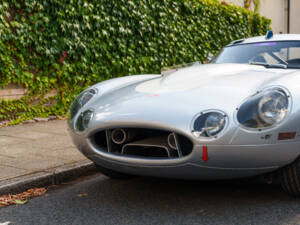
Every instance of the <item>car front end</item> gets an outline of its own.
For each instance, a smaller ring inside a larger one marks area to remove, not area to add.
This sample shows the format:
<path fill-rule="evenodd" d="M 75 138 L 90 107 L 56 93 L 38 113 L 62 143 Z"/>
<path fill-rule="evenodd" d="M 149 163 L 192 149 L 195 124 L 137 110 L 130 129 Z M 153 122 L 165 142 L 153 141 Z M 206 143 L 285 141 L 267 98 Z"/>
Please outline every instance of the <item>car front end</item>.
<path fill-rule="evenodd" d="M 296 134 L 299 129 L 292 119 L 295 115 L 292 106 L 292 95 L 285 87 L 273 84 L 259 90 L 255 88 L 270 79 L 274 80 L 274 72 L 268 72 L 265 68 L 242 65 L 229 64 L 225 65 L 199 65 L 176 72 L 166 76 L 153 76 L 141 81 L 137 81 L 111 91 L 103 92 L 101 84 L 91 88 L 82 93 L 73 104 L 71 108 L 71 117 L 69 121 L 70 132 L 74 142 L 82 153 L 97 164 L 112 170 L 128 174 L 185 179 L 226 179 L 253 176 L 273 171 L 292 162 L 299 154 L 299 138 Z M 183 74 L 191 74 L 189 83 L 179 82 Z M 199 73 L 213 74 L 210 79 L 204 78 L 199 79 Z M 249 73 L 256 78 L 251 82 L 244 73 Z M 230 79 L 238 81 L 239 85 L 231 84 Z M 226 69 L 231 72 L 233 67 L 237 71 L 226 74 Z M 269 76 L 261 76 L 263 71 Z M 218 87 L 217 93 L 213 87 Z M 195 79 L 198 79 L 195 87 Z"/>

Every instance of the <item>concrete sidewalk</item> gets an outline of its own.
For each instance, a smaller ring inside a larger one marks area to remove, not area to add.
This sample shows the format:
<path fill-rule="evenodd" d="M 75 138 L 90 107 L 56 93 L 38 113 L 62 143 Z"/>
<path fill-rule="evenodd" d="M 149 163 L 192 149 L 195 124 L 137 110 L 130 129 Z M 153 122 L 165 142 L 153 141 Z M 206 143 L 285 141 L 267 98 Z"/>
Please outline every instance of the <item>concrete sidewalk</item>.
<path fill-rule="evenodd" d="M 30 180 L 40 181 L 40 177 L 52 176 L 53 180 L 53 174 L 59 174 L 58 171 L 72 171 L 81 168 L 89 168 L 93 164 L 83 156 L 75 147 L 72 143 L 71 139 L 68 134 L 66 121 L 56 120 L 55 121 L 43 122 L 0 128 L 0 195 L 9 190 L 1 190 L 1 187 L 10 186 L 11 190 L 14 191 L 14 187 L 18 182 L 20 190 L 20 181 L 24 183 L 25 187 L 26 179 Z"/>

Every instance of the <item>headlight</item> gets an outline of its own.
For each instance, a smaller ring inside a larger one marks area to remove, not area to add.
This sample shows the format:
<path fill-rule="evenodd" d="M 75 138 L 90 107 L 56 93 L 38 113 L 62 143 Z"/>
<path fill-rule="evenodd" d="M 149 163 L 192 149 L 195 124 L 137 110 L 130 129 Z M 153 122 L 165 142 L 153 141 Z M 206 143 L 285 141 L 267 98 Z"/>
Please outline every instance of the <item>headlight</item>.
<path fill-rule="evenodd" d="M 280 88 L 273 88 L 262 92 L 254 96 L 244 103 L 240 108 L 237 114 L 237 118 L 239 123 L 246 127 L 253 128 L 260 128 L 269 127 L 278 124 L 284 120 L 288 111 L 289 105 L 289 98 L 285 91 Z"/>
<path fill-rule="evenodd" d="M 92 110 L 87 110 L 82 113 L 81 113 L 77 119 L 76 124 L 76 130 L 81 131 L 81 132 L 87 129 L 90 121 L 91 121 L 92 118 L 94 113 L 93 112 Z"/>
<path fill-rule="evenodd" d="M 202 114 L 198 117 L 195 120 L 193 124 L 193 134 L 197 137 L 212 137 L 217 135 L 224 129 L 226 122 L 226 116 L 224 113 L 218 112 L 208 112 Z"/>
<path fill-rule="evenodd" d="M 90 101 L 93 97 L 93 96 L 97 94 L 97 89 L 90 89 L 81 93 L 74 101 L 71 105 L 70 110 L 70 116 L 72 120 L 78 112 L 80 108 L 81 108 Z"/>
<path fill-rule="evenodd" d="M 216 135 L 221 131 L 223 130 L 225 124 L 225 120 L 224 115 L 223 115 L 219 113 L 210 113 L 206 119 L 205 124 L 205 129 L 208 136 L 212 136 Z"/>

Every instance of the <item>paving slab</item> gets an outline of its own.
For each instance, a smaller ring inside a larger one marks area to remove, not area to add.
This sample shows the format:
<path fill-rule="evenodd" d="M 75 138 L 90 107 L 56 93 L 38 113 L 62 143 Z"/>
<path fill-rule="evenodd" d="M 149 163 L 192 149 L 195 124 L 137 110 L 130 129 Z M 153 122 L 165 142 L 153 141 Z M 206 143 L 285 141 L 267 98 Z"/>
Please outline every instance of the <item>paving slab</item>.
<path fill-rule="evenodd" d="M 54 168 L 48 171 L 39 172 L 31 174 L 24 174 L 18 177 L 13 178 L 2 181 L 0 179 L 0 195 L 13 194 L 20 193 L 31 188 L 38 187 L 43 187 L 51 185 L 55 185 L 78 178 L 78 177 L 87 175 L 95 173 L 97 171 L 94 164 L 88 160 L 78 162 Z"/>
<path fill-rule="evenodd" d="M 0 169 L 2 176 L 1 175 L 0 181 L 13 178 L 24 175 L 29 173 L 29 171 L 24 169 L 16 168 L 8 166 L 1 166 L 0 164 Z"/>
<path fill-rule="evenodd" d="M 3 135 L 0 134 L 0 144 L 1 148 L 3 146 L 19 143 L 22 143 L 22 140 L 20 138 L 14 137 L 10 137 Z M 0 152 L 1 154 L 1 150 Z"/>
<path fill-rule="evenodd" d="M 10 167 L 27 170 L 30 173 L 42 171 L 46 171 L 49 169 L 59 166 L 64 165 L 71 162 L 70 160 L 66 160 L 55 157 L 49 157 L 51 156 L 43 157 L 37 155 L 21 158 L 20 157 L 14 158 L 7 158 L 5 162 L 1 162 L 1 166 L 6 167 L 4 166 Z"/>
<path fill-rule="evenodd" d="M 5 135 L 4 136 L 16 138 L 23 139 L 33 140 L 37 140 L 42 138 L 46 138 L 47 137 L 52 136 L 52 135 L 48 133 L 44 133 L 36 131 L 27 130 L 26 132 L 22 131 L 16 132 L 12 133 L 14 134 L 8 133 Z"/>
<path fill-rule="evenodd" d="M 26 124 L 20 124 L 20 125 L 4 127 L 0 128 L 0 135 L 4 134 L 8 134 L 24 132 L 25 133 L 29 131 L 36 131 L 46 133 L 65 134 L 67 134 L 67 125 L 65 120 L 52 120 L 54 121 L 42 122 L 37 122 Z"/>
<path fill-rule="evenodd" d="M 60 120 L 54 120 L 56 121 L 40 122 L 27 124 L 8 127 L 0 128 L 0 179 L 2 190 L 6 183 L 9 184 L 9 190 L 13 190 L 12 179 L 18 186 L 19 191 L 21 186 L 16 180 L 22 179 L 22 183 L 26 183 L 26 187 L 30 186 L 30 182 L 26 181 L 26 177 L 30 177 L 30 179 L 35 181 L 35 183 L 39 183 L 34 177 L 34 173 L 43 180 L 50 181 L 44 178 L 51 175 L 52 181 L 57 173 L 54 171 L 65 171 L 61 168 L 71 167 L 66 174 L 72 174 L 71 170 L 77 171 L 79 167 L 81 172 L 86 168 L 91 169 L 92 162 L 85 158 L 76 148 L 73 144 L 67 130 L 67 125 L 66 121 Z M 62 176 L 66 177 L 67 175 Z"/>
<path fill-rule="evenodd" d="M 75 150 L 74 152 L 74 147 L 71 147 L 67 148 L 63 148 L 57 149 L 53 151 L 48 151 L 44 153 L 43 152 L 43 156 L 50 157 L 54 157 L 59 158 L 65 160 L 67 161 L 65 162 L 74 162 L 79 160 L 80 159 L 85 160 L 86 158 L 86 157 L 82 155 L 78 155 L 78 154 Z"/>

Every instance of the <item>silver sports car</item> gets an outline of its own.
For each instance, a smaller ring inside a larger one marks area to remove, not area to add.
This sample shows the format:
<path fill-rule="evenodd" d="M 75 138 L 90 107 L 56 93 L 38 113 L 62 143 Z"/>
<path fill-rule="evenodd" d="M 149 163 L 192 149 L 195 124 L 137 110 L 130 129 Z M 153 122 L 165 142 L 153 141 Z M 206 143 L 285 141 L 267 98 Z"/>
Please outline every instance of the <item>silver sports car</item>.
<path fill-rule="evenodd" d="M 113 178 L 124 178 L 128 176 L 137 175 L 187 179 L 226 179 L 265 175 L 269 177 L 279 177 L 283 188 L 292 195 L 300 195 L 300 35 L 274 35 L 269 31 L 266 36 L 262 36 L 234 41 L 223 49 L 217 57 L 208 64 L 195 63 L 187 67 L 177 68 L 162 74 L 138 75 L 113 79 L 99 83 L 82 92 L 73 103 L 70 110 L 69 126 L 72 139 L 80 151 L 97 165 L 104 174 Z"/>

